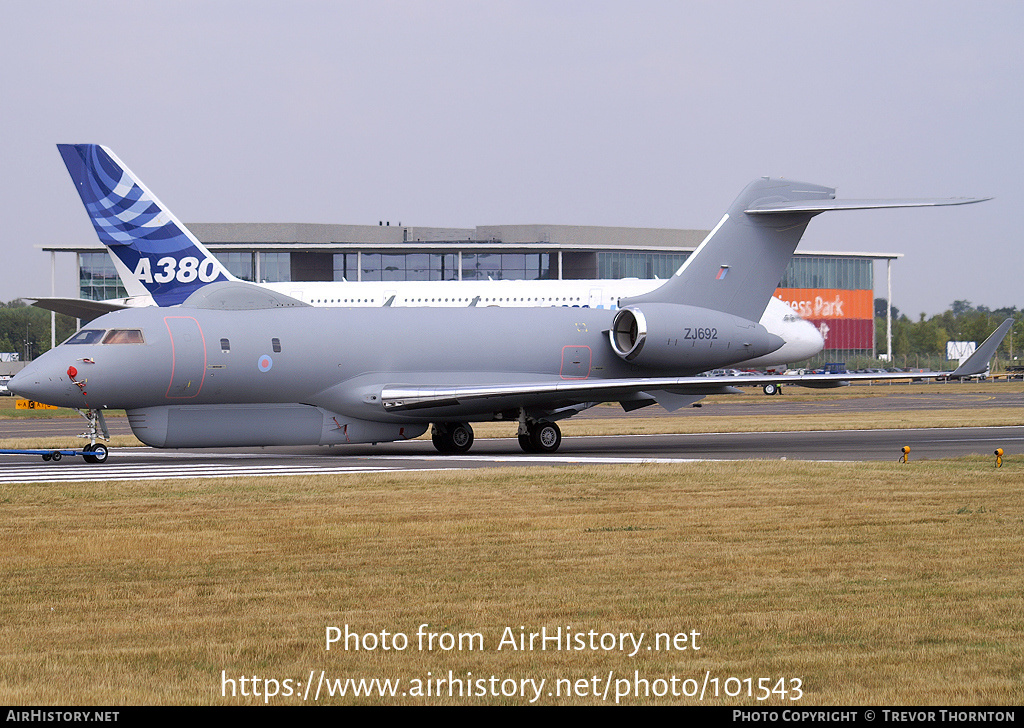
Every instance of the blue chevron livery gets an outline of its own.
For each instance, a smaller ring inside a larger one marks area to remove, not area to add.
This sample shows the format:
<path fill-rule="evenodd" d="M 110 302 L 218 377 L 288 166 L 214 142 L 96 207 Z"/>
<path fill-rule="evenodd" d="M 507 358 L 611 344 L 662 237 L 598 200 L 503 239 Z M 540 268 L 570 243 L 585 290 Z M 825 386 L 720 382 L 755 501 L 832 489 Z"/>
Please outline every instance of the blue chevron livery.
<path fill-rule="evenodd" d="M 198 289 L 210 283 L 235 279 L 205 247 L 138 179 L 108 148 L 94 144 L 59 144 L 58 148 L 100 241 L 110 250 L 115 262 L 124 267 L 122 281 L 133 277 L 141 283 L 159 306 L 178 305 Z"/>

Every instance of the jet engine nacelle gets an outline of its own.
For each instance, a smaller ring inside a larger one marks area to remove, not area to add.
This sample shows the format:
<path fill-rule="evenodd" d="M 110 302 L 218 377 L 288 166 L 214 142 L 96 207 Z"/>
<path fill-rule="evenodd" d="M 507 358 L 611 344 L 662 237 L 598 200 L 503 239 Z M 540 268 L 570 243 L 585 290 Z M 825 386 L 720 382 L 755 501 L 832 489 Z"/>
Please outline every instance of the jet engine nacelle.
<path fill-rule="evenodd" d="M 610 345 L 617 355 L 630 363 L 658 369 L 693 369 L 703 371 L 765 355 L 777 350 L 785 343 L 782 338 L 770 333 L 760 324 L 722 312 L 687 305 L 664 303 L 647 303 L 621 308 L 614 317 L 609 333 Z"/>

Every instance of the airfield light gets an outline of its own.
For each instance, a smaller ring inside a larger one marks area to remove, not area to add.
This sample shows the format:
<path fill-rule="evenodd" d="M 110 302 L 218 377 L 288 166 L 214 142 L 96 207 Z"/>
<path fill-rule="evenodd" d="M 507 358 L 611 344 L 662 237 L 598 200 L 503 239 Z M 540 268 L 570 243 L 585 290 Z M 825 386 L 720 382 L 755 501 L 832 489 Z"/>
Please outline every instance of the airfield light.
<path fill-rule="evenodd" d="M 909 462 L 909 455 L 911 448 L 908 446 L 904 446 L 900 449 L 902 454 L 900 458 L 899 462 L 904 463 Z"/>

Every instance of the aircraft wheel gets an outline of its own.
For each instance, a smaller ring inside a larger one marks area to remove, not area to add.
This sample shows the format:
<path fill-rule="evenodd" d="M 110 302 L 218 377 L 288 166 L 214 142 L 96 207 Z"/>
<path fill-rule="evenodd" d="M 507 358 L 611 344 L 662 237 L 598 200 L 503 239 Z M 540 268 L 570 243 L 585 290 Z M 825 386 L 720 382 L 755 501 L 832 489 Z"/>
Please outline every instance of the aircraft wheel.
<path fill-rule="evenodd" d="M 773 383 L 767 383 L 763 387 L 764 394 L 770 396 L 778 394 L 781 390 L 781 386 Z"/>
<path fill-rule="evenodd" d="M 532 444 L 531 439 L 529 434 L 519 434 L 518 437 L 519 444 L 522 450 L 527 453 L 531 453 L 535 452 Z"/>
<path fill-rule="evenodd" d="M 456 454 L 464 453 L 469 451 L 474 441 L 474 434 L 471 426 L 467 423 L 457 423 L 451 427 L 448 436 L 452 446 L 452 452 Z"/>
<path fill-rule="evenodd" d="M 88 462 L 94 464 L 102 464 L 108 459 L 108 448 L 102 444 L 97 444 L 92 446 L 86 446 L 91 448 L 91 454 L 83 456 L 87 463 Z"/>
<path fill-rule="evenodd" d="M 432 441 L 436 449 L 443 454 L 461 454 L 469 451 L 474 441 L 474 434 L 470 425 L 466 423 L 455 423 L 444 425 L 435 425 L 432 432 Z"/>
<path fill-rule="evenodd" d="M 531 429 L 530 436 L 530 441 L 534 452 L 543 453 L 552 453 L 556 451 L 560 445 L 561 441 L 561 436 L 560 429 L 555 423 L 549 422 L 539 422 Z"/>

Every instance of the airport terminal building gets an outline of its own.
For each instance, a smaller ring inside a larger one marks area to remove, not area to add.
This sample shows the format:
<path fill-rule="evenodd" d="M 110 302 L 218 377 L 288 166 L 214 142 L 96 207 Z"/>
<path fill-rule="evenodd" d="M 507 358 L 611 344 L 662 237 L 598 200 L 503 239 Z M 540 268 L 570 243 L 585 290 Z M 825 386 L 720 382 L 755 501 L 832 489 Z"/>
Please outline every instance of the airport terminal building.
<path fill-rule="evenodd" d="M 505 225 L 470 228 L 427 228 L 385 224 L 374 225 L 278 224 L 248 223 L 185 223 L 238 279 L 262 282 L 303 281 L 399 281 L 666 278 L 672 275 L 709 232 L 705 230 L 689 230 L 551 225 Z M 791 262 L 775 294 L 822 331 L 827 347 L 814 363 L 875 355 L 874 312 L 874 261 L 883 260 L 889 265 L 899 254 L 798 252 Z M 46 246 L 45 251 L 76 254 L 80 297 L 99 301 L 126 296 L 108 253 L 97 242 L 89 246 Z"/>

